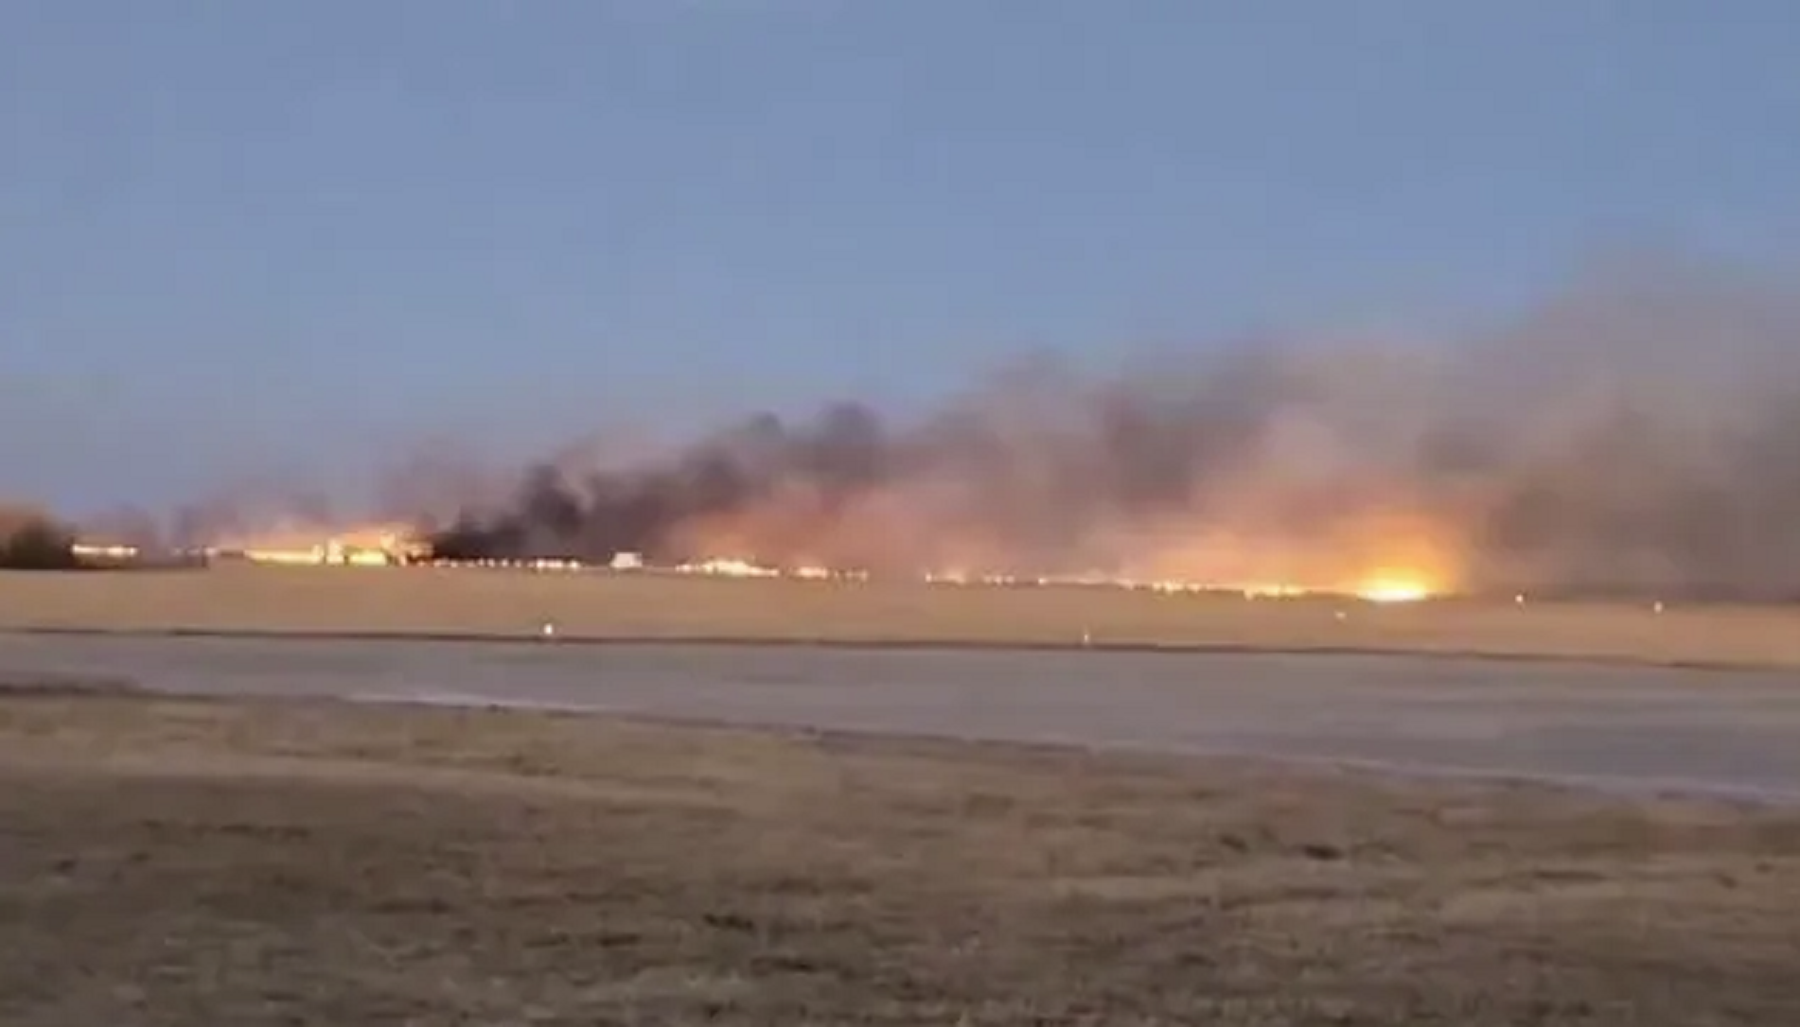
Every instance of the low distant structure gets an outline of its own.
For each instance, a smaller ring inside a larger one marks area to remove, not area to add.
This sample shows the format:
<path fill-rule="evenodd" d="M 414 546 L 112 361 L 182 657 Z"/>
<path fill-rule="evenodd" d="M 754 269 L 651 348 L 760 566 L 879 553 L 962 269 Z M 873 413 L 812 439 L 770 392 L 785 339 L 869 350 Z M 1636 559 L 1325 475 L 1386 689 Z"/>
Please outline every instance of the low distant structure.
<path fill-rule="evenodd" d="M 0 507 L 0 569 L 17 570 L 64 570 L 79 567 L 81 563 L 72 550 L 73 538 L 59 523 L 28 510 Z"/>

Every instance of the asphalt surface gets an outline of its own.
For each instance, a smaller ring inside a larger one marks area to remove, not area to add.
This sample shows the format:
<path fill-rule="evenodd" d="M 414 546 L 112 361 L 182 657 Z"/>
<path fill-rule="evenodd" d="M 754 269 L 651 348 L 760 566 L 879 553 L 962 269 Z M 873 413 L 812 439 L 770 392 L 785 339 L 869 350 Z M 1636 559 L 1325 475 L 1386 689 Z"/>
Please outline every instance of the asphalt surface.
<path fill-rule="evenodd" d="M 1430 657 L 864 649 L 716 645 L 209 638 L 0 634 L 0 681 L 123 681 L 151 689 L 209 694 L 329 696 L 365 700 L 544 706 L 747 724 L 1269 757 L 1438 773 L 1529 778 L 1634 789 L 1716 793 L 1762 800 L 1800 801 L 1800 674 Z"/>

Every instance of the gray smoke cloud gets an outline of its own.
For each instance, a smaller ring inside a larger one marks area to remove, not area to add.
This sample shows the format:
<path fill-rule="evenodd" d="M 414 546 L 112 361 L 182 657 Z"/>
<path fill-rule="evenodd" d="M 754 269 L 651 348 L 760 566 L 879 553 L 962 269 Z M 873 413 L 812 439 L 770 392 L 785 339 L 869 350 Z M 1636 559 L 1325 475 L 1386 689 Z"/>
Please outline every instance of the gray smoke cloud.
<path fill-rule="evenodd" d="M 1497 332 L 1410 346 L 1264 341 L 1142 358 L 1109 375 L 1084 375 L 1051 359 L 1019 361 L 918 420 L 892 424 L 863 403 L 838 403 L 798 422 L 758 413 L 653 459 L 585 468 L 568 458 L 535 466 L 511 492 L 469 503 L 433 539 L 446 557 L 575 557 L 602 561 L 623 550 L 667 561 L 724 555 L 902 572 L 952 567 L 1020 573 L 1095 572 L 1178 574 L 1207 581 L 1300 580 L 1433 560 L 1468 590 L 1607 591 L 1768 598 L 1800 596 L 1800 311 L 1790 290 L 1688 267 L 1666 266 L 1594 273 Z"/>

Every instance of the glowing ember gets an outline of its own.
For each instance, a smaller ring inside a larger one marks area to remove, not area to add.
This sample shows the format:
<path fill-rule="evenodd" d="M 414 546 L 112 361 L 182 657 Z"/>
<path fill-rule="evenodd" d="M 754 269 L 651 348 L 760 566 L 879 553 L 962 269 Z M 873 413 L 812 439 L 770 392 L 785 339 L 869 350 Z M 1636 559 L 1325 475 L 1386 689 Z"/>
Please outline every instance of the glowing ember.
<path fill-rule="evenodd" d="M 1366 601 L 1380 603 L 1397 603 L 1422 601 L 1431 597 L 1433 591 L 1427 586 L 1418 582 L 1403 580 L 1381 580 L 1368 582 L 1356 589 L 1356 595 Z"/>
<path fill-rule="evenodd" d="M 1245 598 L 1253 599 L 1262 598 L 1293 598 L 1308 594 L 1311 590 L 1295 584 L 1277 583 L 1273 584 L 1255 584 L 1240 586 L 1234 590 L 1241 592 Z"/>
<path fill-rule="evenodd" d="M 398 524 L 374 524 L 335 528 L 316 526 L 280 526 L 261 532 L 217 538 L 203 548 L 212 553 L 232 553 L 254 562 L 283 565 L 384 566 L 409 562 L 424 558 L 428 549 L 407 526 Z"/>
<path fill-rule="evenodd" d="M 681 564 L 674 569 L 681 573 L 710 576 L 741 578 L 764 578 L 780 576 L 780 570 L 765 566 L 749 559 L 736 557 L 716 557 L 692 563 Z"/>

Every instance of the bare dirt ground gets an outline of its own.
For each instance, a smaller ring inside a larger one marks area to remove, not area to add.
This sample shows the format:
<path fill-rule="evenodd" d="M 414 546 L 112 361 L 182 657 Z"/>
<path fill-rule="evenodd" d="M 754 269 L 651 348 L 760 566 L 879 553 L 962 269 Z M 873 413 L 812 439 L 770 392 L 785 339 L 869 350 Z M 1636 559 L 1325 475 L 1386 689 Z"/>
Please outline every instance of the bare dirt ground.
<path fill-rule="evenodd" d="M 0 696 L 0 1023 L 20 1027 L 120 1024 L 1277 1024 L 1787 1024 L 1800 1022 L 1800 817 L 1779 811 L 1701 802 L 1629 801 L 1537 787 L 1408 782 L 1234 762 L 692 728 L 547 713 L 353 706 L 319 701 L 182 699 L 47 691 Z"/>

